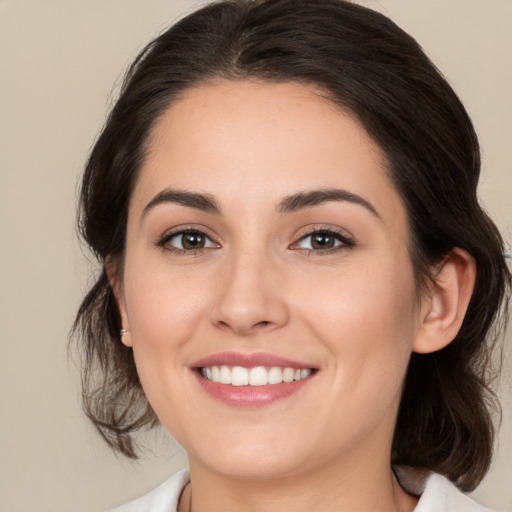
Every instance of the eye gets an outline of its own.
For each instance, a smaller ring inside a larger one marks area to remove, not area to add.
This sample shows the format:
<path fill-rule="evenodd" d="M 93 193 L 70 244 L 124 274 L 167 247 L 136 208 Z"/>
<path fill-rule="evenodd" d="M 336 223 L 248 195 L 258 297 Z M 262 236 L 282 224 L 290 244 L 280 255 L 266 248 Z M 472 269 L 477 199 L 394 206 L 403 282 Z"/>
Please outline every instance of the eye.
<path fill-rule="evenodd" d="M 194 229 L 185 229 L 165 235 L 161 241 L 157 244 L 163 247 L 178 252 L 192 252 L 206 249 L 219 247 L 219 245 L 213 241 L 210 237 L 200 230 Z"/>
<path fill-rule="evenodd" d="M 310 251 L 323 251 L 327 252 L 344 248 L 351 248 L 354 246 L 354 242 L 344 234 L 330 229 L 318 229 L 320 230 L 315 230 L 301 237 L 297 243 L 293 244 L 292 249 L 302 249 Z"/>

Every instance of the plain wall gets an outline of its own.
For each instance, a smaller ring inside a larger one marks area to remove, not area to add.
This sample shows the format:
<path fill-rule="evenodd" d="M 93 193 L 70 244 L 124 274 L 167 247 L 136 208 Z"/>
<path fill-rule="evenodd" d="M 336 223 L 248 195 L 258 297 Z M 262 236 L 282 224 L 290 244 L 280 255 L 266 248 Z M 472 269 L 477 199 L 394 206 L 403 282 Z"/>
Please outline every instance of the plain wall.
<path fill-rule="evenodd" d="M 0 512 L 72 512 L 99 511 L 126 501 L 150 489 L 185 463 L 184 457 L 162 433 L 150 436 L 148 455 L 136 465 L 116 458 L 104 445 L 79 409 L 79 373 L 67 354 L 67 336 L 80 300 L 90 281 L 91 270 L 95 268 L 82 254 L 74 232 L 74 212 L 78 179 L 87 154 L 102 125 L 124 69 L 146 43 L 181 14 L 190 11 L 201 2 L 165 0 L 0 0 L 0 333 Z M 479 194 L 509 241 L 512 237 L 512 30 L 512 0 L 369 0 L 363 3 L 386 13 L 417 38 L 460 95 L 474 121 L 483 149 L 483 174 Z M 505 413 L 496 460 L 492 470 L 475 495 L 481 502 L 498 509 L 512 509 L 512 399 L 509 356 L 500 391 Z"/>

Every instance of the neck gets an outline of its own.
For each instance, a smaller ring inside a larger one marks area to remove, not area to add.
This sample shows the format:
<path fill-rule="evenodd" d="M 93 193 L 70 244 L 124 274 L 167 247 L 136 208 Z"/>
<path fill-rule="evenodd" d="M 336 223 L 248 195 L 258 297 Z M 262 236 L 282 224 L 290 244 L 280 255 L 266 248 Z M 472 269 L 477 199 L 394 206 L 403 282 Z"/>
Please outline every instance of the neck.
<path fill-rule="evenodd" d="M 310 512 L 314 510 L 322 510 L 328 512 L 353 512 L 357 510 L 376 512 L 413 512 L 418 499 L 408 495 L 399 485 L 392 471 L 388 458 L 380 462 L 374 458 L 365 465 L 361 464 L 355 465 L 353 460 L 349 460 L 344 464 L 338 461 L 303 472 L 294 472 L 280 478 L 266 479 L 241 479 L 219 474 L 212 471 L 194 459 L 190 458 L 191 484 L 182 501 L 186 506 L 183 512 L 190 512 L 188 504 L 190 491 L 191 512 L 209 512 L 220 510 L 231 512 L 243 510 L 249 512 L 281 512 L 286 509 L 296 512 Z"/>

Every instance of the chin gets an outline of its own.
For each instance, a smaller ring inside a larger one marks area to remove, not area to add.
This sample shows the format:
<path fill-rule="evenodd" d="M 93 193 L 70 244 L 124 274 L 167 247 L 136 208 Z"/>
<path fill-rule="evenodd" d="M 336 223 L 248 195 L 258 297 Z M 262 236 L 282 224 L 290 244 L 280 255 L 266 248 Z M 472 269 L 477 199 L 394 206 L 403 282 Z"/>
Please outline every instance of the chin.
<path fill-rule="evenodd" d="M 213 442 L 207 447 L 201 447 L 197 450 L 188 451 L 191 467 L 196 459 L 200 465 L 208 467 L 211 471 L 229 478 L 261 480 L 283 477 L 294 474 L 304 468 L 308 458 L 305 453 L 301 454 L 300 446 L 291 446 L 286 443 L 278 443 L 274 440 L 255 442 L 247 441 L 243 442 L 239 440 L 227 440 L 223 442 Z"/>

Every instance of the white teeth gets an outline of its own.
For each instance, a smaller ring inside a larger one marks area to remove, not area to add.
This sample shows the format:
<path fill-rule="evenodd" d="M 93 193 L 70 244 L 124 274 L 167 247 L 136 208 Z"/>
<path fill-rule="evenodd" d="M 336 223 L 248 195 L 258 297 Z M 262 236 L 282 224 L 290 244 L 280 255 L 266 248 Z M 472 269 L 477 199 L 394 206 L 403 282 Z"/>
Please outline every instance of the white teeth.
<path fill-rule="evenodd" d="M 266 369 L 263 367 L 254 367 L 249 372 L 249 385 L 254 386 L 260 386 L 268 384 L 268 375 Z"/>
<path fill-rule="evenodd" d="M 269 370 L 268 375 L 268 384 L 278 384 L 282 383 L 283 380 L 282 369 L 278 367 L 273 367 Z"/>
<path fill-rule="evenodd" d="M 220 377 L 219 382 L 223 384 L 231 384 L 231 373 L 230 369 L 226 366 L 222 366 L 220 370 Z"/>
<path fill-rule="evenodd" d="M 295 370 L 292 368 L 285 368 L 283 372 L 283 382 L 287 383 L 292 382 L 293 382 L 295 373 Z"/>
<path fill-rule="evenodd" d="M 250 368 L 246 368 L 238 366 L 231 367 L 223 365 L 217 366 L 205 367 L 201 369 L 201 373 L 204 378 L 213 382 L 229 385 L 238 386 L 260 386 L 287 383 L 304 379 L 311 375 L 312 369 L 297 369 L 289 367 L 272 367 L 268 368 L 261 366 Z"/>
<path fill-rule="evenodd" d="M 308 377 L 311 373 L 311 369 L 302 369 L 300 372 L 300 379 L 304 379 Z"/>
<path fill-rule="evenodd" d="M 231 382 L 233 386 L 244 386 L 249 384 L 249 373 L 247 369 L 242 367 L 236 366 L 232 368 L 231 375 Z M 215 381 L 212 377 L 212 381 L 217 382 L 219 381 Z"/>

